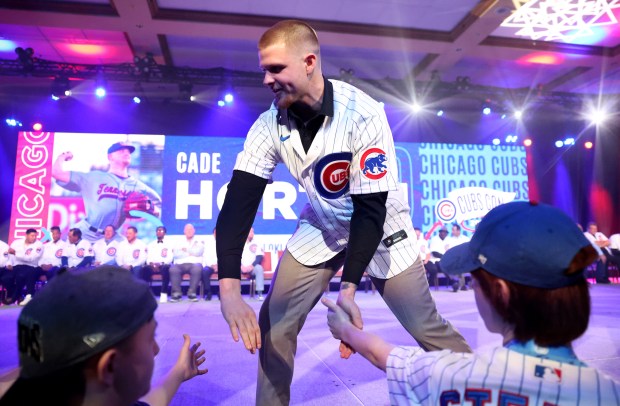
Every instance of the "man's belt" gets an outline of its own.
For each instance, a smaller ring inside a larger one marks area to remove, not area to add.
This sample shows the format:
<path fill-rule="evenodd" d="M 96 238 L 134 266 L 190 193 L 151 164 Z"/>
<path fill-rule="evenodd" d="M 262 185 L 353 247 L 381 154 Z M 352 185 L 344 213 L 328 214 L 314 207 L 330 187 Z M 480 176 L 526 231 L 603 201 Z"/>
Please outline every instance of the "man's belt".
<path fill-rule="evenodd" d="M 103 234 L 104 232 L 105 231 L 96 228 L 92 226 L 89 226 L 89 230 L 96 233 Z"/>
<path fill-rule="evenodd" d="M 94 232 L 99 234 L 103 234 L 105 230 L 99 229 L 91 225 L 88 221 L 88 220 L 85 219 L 83 220 L 88 226 L 89 231 Z"/>

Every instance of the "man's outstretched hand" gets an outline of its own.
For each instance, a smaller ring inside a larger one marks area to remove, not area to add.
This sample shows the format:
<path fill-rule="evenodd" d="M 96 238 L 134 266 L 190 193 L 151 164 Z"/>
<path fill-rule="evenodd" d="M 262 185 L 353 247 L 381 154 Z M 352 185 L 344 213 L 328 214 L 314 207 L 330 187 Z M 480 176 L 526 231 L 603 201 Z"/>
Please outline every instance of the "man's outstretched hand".
<path fill-rule="evenodd" d="M 229 326 L 234 341 L 238 343 L 240 335 L 247 350 L 254 354 L 256 350 L 261 348 L 261 339 L 260 330 L 254 310 L 246 303 L 242 299 L 240 291 L 240 282 L 238 279 L 224 278 L 220 280 L 220 292 L 221 310 L 224 317 Z"/>

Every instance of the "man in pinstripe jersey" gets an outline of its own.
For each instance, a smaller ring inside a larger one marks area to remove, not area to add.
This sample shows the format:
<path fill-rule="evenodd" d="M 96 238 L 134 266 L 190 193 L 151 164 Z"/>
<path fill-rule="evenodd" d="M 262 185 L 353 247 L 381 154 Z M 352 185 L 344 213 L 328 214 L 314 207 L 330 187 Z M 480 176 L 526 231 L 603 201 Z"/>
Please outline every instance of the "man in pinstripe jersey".
<path fill-rule="evenodd" d="M 620 405 L 620 387 L 616 382 L 580 361 L 571 348 L 571 342 L 583 334 L 587 328 L 590 312 L 590 296 L 583 270 L 599 256 L 594 248 L 568 216 L 551 206 L 527 202 L 511 202 L 495 208 L 482 219 L 471 241 L 452 248 L 441 259 L 441 270 L 452 275 L 471 272 L 476 303 L 481 317 L 489 331 L 503 335 L 503 346 L 470 354 L 445 350 L 426 353 L 415 347 L 396 347 L 371 334 L 364 332 L 352 325 L 346 312 L 328 299 L 322 300 L 329 309 L 328 322 L 334 338 L 345 340 L 357 351 L 387 373 L 391 405 L 423 404 L 428 405 L 469 404 L 478 405 Z"/>
<path fill-rule="evenodd" d="M 362 327 L 361 313 L 354 300 L 355 291 L 364 271 L 368 272 L 381 295 L 403 325 L 423 348 L 430 350 L 449 348 L 456 351 L 471 351 L 463 337 L 438 314 L 429 290 L 408 207 L 397 199 L 398 174 L 392 135 L 382 106 L 360 90 L 344 82 L 326 79 L 322 76 L 319 43 L 315 32 L 308 24 L 288 19 L 276 24 L 265 32 L 259 41 L 259 64 L 265 75 L 263 82 L 274 94 L 274 104 L 260 116 L 249 131 L 243 150 L 238 156 L 226 197 L 217 222 L 217 247 L 222 312 L 236 342 L 240 335 L 248 351 L 260 350 L 256 404 L 273 405 L 289 403 L 297 336 L 308 314 L 320 298 L 336 271 L 344 264 L 338 301 L 358 327 Z M 258 324 L 254 312 L 241 298 L 239 286 L 239 271 L 242 250 L 267 182 L 278 163 L 283 163 L 306 191 L 309 201 L 302 211 L 298 225 L 277 268 L 272 287 L 260 311 Z M 341 353 L 346 359 L 352 352 L 345 343 L 341 343 Z M 413 297 L 416 304 L 408 307 L 401 305 Z"/>

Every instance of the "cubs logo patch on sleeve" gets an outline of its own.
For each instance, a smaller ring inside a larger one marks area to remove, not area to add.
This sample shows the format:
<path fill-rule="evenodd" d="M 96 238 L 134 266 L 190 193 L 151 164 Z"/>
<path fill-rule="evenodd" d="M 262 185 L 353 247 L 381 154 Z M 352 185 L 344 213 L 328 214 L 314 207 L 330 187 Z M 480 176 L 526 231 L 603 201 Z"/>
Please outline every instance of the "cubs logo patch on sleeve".
<path fill-rule="evenodd" d="M 314 176 L 314 181 L 315 187 L 320 196 L 329 199 L 335 199 L 340 197 L 349 190 L 349 171 L 352 157 L 352 153 L 348 152 L 341 152 L 328 155 L 319 160 L 315 167 Z"/>
<path fill-rule="evenodd" d="M 382 150 L 378 148 L 370 148 L 363 153 L 360 160 L 360 169 L 365 177 L 372 180 L 378 180 L 384 177 L 388 172 L 388 167 L 386 163 L 388 161 L 386 153 Z"/>

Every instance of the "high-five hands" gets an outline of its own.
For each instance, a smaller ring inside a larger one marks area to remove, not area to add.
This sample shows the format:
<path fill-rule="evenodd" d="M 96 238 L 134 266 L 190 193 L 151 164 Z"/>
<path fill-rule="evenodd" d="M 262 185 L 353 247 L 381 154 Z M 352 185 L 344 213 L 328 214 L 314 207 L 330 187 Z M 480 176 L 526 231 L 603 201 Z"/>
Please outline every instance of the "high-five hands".
<path fill-rule="evenodd" d="M 341 358 L 347 359 L 356 352 L 351 346 L 347 344 L 344 337 L 345 337 L 347 329 L 361 329 L 361 327 L 356 326 L 353 322 L 351 317 L 343 307 L 324 297 L 320 302 L 328 308 L 328 312 L 327 316 L 329 329 L 335 339 L 341 340 L 339 350 Z M 359 319 L 358 321 L 361 325 L 361 316 L 359 316 L 359 308 L 358 310 L 358 315 Z"/>

